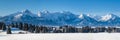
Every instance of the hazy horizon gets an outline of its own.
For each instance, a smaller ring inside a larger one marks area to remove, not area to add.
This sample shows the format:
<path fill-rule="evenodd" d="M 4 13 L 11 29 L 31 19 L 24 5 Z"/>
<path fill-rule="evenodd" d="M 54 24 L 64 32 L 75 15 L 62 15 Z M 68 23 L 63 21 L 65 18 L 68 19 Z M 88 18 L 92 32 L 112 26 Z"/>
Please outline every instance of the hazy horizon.
<path fill-rule="evenodd" d="M 34 12 L 28 9 L 23 9 L 25 10 L 18 11 L 4 15 L 0 15 L 2 17 L 10 15 L 18 12 L 22 12 L 26 10 L 30 11 L 32 13 L 37 15 L 39 12 L 43 12 L 47 11 L 51 13 L 61 12 L 59 13 L 66 12 L 71 12 L 72 14 L 79 15 L 83 14 L 93 16 L 105 16 L 109 14 L 114 14 L 115 15 L 117 14 L 111 13 L 107 13 L 103 15 L 94 14 L 86 13 L 88 14 L 82 13 L 76 14 L 70 11 L 51 11 L 45 10 Z M 116 16 L 120 16 L 120 15 L 118 15 Z"/>
<path fill-rule="evenodd" d="M 93 15 L 91 14 L 101 15 L 105 15 L 110 13 L 114 14 L 118 16 L 120 16 L 120 8 L 118 7 L 120 7 L 119 3 L 120 5 L 120 0 L 11 0 L 13 1 L 9 0 L 0 0 L 0 16 L 4 16 L 15 13 L 19 11 L 21 11 L 25 9 L 29 9 L 30 11 L 34 13 L 38 13 L 38 11 L 49 10 L 47 11 L 54 12 L 69 11 L 73 13 L 78 15 L 81 14 L 89 14 Z"/>

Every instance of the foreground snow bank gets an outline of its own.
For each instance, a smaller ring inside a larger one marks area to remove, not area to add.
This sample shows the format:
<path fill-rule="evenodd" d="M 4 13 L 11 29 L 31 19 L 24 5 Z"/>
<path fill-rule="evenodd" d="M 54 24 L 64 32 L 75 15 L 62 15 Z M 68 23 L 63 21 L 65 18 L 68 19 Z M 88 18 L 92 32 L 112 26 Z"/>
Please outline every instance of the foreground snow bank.
<path fill-rule="evenodd" d="M 120 35 L 119 33 L 46 33 L 44 34 L 44 33 L 40 33 L 40 34 L 9 34 L 10 35 L 6 34 L 6 35 L 4 34 L 4 35 L 0 36 L 0 40 L 120 40 L 120 36 L 119 36 Z M 0 34 L 1 35 L 1 34 Z"/>

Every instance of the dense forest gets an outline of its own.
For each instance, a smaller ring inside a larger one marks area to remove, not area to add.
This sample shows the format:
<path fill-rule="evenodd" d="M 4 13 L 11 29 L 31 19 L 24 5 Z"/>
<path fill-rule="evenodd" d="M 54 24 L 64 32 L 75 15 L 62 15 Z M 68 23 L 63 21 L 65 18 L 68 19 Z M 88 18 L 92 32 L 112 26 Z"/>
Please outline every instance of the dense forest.
<path fill-rule="evenodd" d="M 11 28 L 17 28 L 21 30 L 26 31 L 33 33 L 95 33 L 106 32 L 111 33 L 116 32 L 120 32 L 120 28 L 116 27 L 90 27 L 92 26 L 79 27 L 80 28 L 76 27 L 67 25 L 56 27 L 52 27 L 51 25 L 51 27 L 40 25 L 34 25 L 26 23 L 19 22 L 8 24 L 10 25 L 6 25 L 4 22 L 0 22 L 0 30 L 6 31 L 8 35 L 9 34 L 13 34 L 11 32 Z"/>

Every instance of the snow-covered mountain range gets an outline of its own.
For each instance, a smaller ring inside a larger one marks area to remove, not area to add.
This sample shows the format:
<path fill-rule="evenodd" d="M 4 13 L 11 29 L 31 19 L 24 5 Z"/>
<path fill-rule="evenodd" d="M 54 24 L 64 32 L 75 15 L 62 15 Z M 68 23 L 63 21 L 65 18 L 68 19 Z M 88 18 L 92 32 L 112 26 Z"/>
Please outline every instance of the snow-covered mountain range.
<path fill-rule="evenodd" d="M 120 17 L 113 14 L 108 14 L 104 16 L 94 16 L 82 14 L 78 15 L 72 14 L 74 13 L 63 11 L 65 12 L 50 12 L 48 11 L 40 12 L 37 14 L 35 14 L 28 10 L 25 10 L 25 11 L 13 13 L 13 14 L 2 17 L 0 17 L 0 21 L 5 22 L 7 24 L 19 22 L 27 23 L 31 24 L 40 25 L 49 25 L 54 26 L 52 25 L 56 26 L 65 25 L 80 26 L 120 26 Z"/>

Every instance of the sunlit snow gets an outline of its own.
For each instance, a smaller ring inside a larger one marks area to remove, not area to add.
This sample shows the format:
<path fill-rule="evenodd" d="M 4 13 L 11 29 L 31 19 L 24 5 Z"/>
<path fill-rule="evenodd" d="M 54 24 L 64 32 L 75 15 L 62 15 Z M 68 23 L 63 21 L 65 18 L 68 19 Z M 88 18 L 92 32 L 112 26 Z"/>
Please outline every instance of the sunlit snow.
<path fill-rule="evenodd" d="M 21 17 L 23 14 L 19 14 L 14 17 L 17 18 L 17 19 Z"/>
<path fill-rule="evenodd" d="M 107 20 L 111 19 L 112 16 L 110 15 L 104 15 L 106 16 L 102 16 L 101 20 L 107 21 Z"/>
<path fill-rule="evenodd" d="M 120 35 L 119 37 L 120 34 L 118 33 L 46 33 L 32 34 L 8 34 L 0 33 L 0 40 L 120 40 Z"/>
<path fill-rule="evenodd" d="M 82 13 L 81 15 L 80 13 L 79 18 L 84 18 Z"/>

